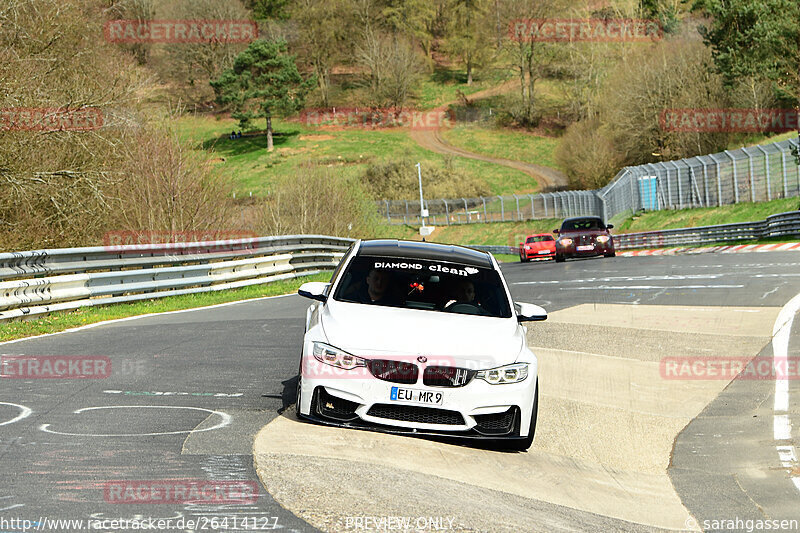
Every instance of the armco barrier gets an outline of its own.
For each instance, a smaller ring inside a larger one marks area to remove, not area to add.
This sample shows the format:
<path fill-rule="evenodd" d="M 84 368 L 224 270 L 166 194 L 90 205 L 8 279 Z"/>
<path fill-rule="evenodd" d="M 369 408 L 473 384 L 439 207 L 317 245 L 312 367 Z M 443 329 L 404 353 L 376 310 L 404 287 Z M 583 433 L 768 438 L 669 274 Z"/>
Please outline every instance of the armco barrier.
<path fill-rule="evenodd" d="M 353 241 L 349 239 L 314 235 L 299 235 L 194 243 L 182 243 L 41 250 L 0 254 L 0 321 L 84 307 L 235 288 L 313 274 L 326 269 L 333 269 Z M 202 250 L 225 250 L 206 254 Z"/>
<path fill-rule="evenodd" d="M 774 237 L 787 237 L 800 235 L 800 211 L 793 211 L 769 216 L 762 221 L 707 226 L 622 234 L 613 235 L 616 250 L 625 250 L 648 247 L 656 247 L 680 245 L 694 245 L 762 239 Z M 473 248 L 492 253 L 518 254 L 518 248 L 512 246 L 490 245 L 466 245 Z"/>
<path fill-rule="evenodd" d="M 711 243 L 762 239 L 774 237 L 784 237 L 800 235 L 800 211 L 793 211 L 770 216 L 761 221 L 675 229 L 615 235 L 616 249 L 621 250 L 648 247 L 707 244 Z"/>

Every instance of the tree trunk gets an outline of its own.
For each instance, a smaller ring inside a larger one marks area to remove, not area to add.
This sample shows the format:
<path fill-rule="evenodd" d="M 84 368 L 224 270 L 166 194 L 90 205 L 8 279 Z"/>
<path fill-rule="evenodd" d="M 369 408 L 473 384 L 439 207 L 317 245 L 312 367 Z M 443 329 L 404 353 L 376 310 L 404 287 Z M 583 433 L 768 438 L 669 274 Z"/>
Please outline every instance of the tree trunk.
<path fill-rule="evenodd" d="M 273 132 L 272 128 L 271 115 L 266 116 L 267 124 L 267 148 L 268 152 L 272 152 L 274 150 L 273 137 Z"/>
<path fill-rule="evenodd" d="M 330 85 L 329 80 L 329 68 L 320 62 L 317 62 L 316 69 L 317 74 L 322 106 L 323 108 L 327 108 L 329 105 L 329 89 Z"/>

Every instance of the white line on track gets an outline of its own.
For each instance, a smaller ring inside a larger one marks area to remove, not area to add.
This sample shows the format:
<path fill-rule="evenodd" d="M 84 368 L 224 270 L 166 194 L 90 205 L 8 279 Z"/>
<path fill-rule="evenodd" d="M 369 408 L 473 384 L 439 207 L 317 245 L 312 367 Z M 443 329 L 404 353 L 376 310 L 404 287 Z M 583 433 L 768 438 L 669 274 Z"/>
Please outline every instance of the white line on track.
<path fill-rule="evenodd" d="M 789 376 L 779 372 L 775 384 L 775 394 L 773 428 L 774 438 L 781 466 L 792 472 L 797 468 L 797 455 L 793 445 L 787 445 L 785 441 L 791 440 L 792 424 L 789 415 Z M 773 363 L 775 368 L 787 368 L 788 358 L 788 349 L 791 331 L 795 315 L 800 311 L 800 293 L 789 301 L 781 310 L 774 325 L 772 338 L 773 352 Z M 795 487 L 800 491 L 800 475 L 789 475 Z"/>
<path fill-rule="evenodd" d="M 203 408 L 196 407 L 176 406 L 131 405 L 133 406 L 117 405 L 113 406 L 107 406 L 89 407 L 78 409 L 72 413 L 79 414 L 89 411 L 93 411 L 107 409 L 161 409 L 184 410 L 192 410 L 206 412 L 220 417 L 221 421 L 217 424 L 209 428 L 166 432 L 138 433 L 122 434 L 91 434 L 60 432 L 49 429 L 50 424 L 42 424 L 39 429 L 45 432 L 59 435 L 83 437 L 123 437 L 146 436 L 159 436 L 168 435 L 187 434 L 211 431 L 230 425 L 232 419 L 229 414 L 219 411 Z"/>
<path fill-rule="evenodd" d="M 0 405 L 6 405 L 14 407 L 20 410 L 20 413 L 14 418 L 10 420 L 0 423 L 0 426 L 9 425 L 25 418 L 29 416 L 33 412 L 30 408 L 20 405 L 12 403 L 4 402 L 0 402 Z"/>
<path fill-rule="evenodd" d="M 659 290 L 664 289 L 668 290 L 675 289 L 725 289 L 742 288 L 746 285 L 686 285 L 664 286 L 649 285 L 627 286 L 620 286 L 598 285 L 599 286 L 587 287 L 559 287 L 559 290 Z"/>

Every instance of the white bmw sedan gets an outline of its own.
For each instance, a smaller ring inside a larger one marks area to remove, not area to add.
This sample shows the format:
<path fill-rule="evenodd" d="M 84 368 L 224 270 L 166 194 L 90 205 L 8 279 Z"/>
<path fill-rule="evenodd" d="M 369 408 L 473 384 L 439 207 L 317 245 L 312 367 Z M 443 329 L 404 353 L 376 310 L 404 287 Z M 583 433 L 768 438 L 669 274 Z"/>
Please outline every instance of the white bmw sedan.
<path fill-rule="evenodd" d="M 391 240 L 357 241 L 344 256 L 329 282 L 305 283 L 297 292 L 316 301 L 308 308 L 297 389 L 297 412 L 300 417 L 321 423 L 399 433 L 442 435 L 489 440 L 506 449 L 525 450 L 531 446 L 536 425 L 538 397 L 537 358 L 527 346 L 523 322 L 545 320 L 548 314 L 539 306 L 513 302 L 497 263 L 492 254 L 458 246 Z"/>

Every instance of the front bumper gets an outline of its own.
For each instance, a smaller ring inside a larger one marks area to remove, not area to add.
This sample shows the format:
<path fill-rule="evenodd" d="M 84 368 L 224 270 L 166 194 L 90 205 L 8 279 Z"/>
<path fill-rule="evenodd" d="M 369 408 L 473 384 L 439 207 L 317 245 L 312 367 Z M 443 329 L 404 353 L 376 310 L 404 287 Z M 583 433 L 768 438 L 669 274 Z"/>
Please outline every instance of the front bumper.
<path fill-rule="evenodd" d="M 513 384 L 491 385 L 482 380 L 474 379 L 463 387 L 429 387 L 419 383 L 411 385 L 399 384 L 378 379 L 339 379 L 303 377 L 299 415 L 325 424 L 407 434 L 450 436 L 480 439 L 519 438 L 528 436 L 536 384 L 536 365 L 532 364 L 527 378 L 523 382 Z M 392 386 L 443 393 L 442 405 L 432 406 L 390 399 Z"/>
<path fill-rule="evenodd" d="M 555 257 L 555 250 L 545 250 L 541 251 L 533 250 L 527 250 L 529 251 L 522 250 L 521 255 L 525 258 L 530 260 L 541 259 L 549 259 Z"/>
<path fill-rule="evenodd" d="M 596 243 L 592 244 L 592 248 L 588 250 L 578 250 L 576 245 L 564 246 L 557 246 L 557 254 L 567 257 L 589 257 L 614 253 L 614 245 L 610 242 L 608 243 Z"/>

